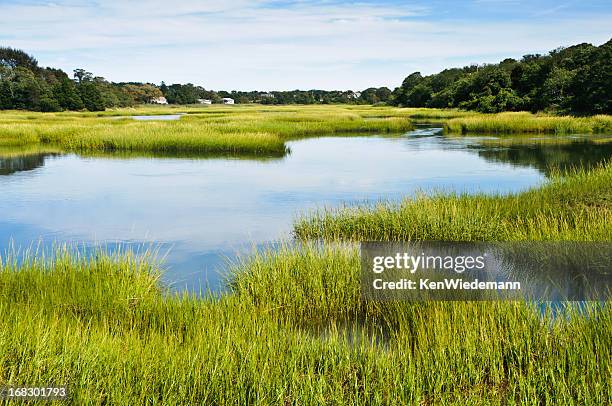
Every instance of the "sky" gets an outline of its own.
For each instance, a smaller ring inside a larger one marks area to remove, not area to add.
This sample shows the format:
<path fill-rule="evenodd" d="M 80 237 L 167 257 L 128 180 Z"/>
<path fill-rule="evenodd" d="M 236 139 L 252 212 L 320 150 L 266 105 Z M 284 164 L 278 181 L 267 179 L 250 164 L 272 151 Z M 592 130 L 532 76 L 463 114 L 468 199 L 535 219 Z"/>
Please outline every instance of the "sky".
<path fill-rule="evenodd" d="M 396 1 L 257 0 L 151 1 L 100 0 L 12 1 L 0 0 L 0 45 L 23 49 L 37 58 L 40 65 L 58 67 L 70 73 L 74 68 L 82 68 L 113 81 L 192 83 L 216 90 L 361 89 L 380 86 L 397 87 L 410 72 L 434 73 L 446 68 L 478 63 L 493 63 L 509 57 L 519 58 L 524 54 L 545 53 L 558 47 L 587 42 L 598 45 L 612 38 L 612 2 L 608 0 L 581 1 L 545 0 Z"/>

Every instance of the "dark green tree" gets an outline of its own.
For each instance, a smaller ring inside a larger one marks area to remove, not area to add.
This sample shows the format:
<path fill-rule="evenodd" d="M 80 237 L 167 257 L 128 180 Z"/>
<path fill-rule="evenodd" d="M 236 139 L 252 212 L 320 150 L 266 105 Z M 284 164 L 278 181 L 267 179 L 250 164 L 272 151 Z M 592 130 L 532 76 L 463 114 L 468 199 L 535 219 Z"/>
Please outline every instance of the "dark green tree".
<path fill-rule="evenodd" d="M 35 76 L 33 72 L 23 67 L 18 67 L 12 70 L 13 74 L 11 79 L 12 97 L 13 103 L 12 101 L 13 108 L 20 109 L 39 110 L 41 98 L 46 92 L 46 84 L 40 79 Z"/>
<path fill-rule="evenodd" d="M 0 109 L 13 109 L 13 95 L 11 87 L 11 84 L 8 79 L 0 79 Z"/>
<path fill-rule="evenodd" d="M 105 108 L 104 100 L 101 93 L 98 88 L 94 81 L 89 80 L 80 82 L 77 87 L 81 99 L 85 108 L 90 111 L 103 111 Z"/>
<path fill-rule="evenodd" d="M 573 112 L 580 114 L 612 114 L 612 39 L 592 52 L 587 63 L 580 67 L 577 71 L 573 82 L 569 88 L 573 96 L 570 104 Z"/>
<path fill-rule="evenodd" d="M 381 87 L 377 89 L 375 93 L 377 98 L 378 98 L 378 102 L 386 102 L 390 99 L 391 95 L 391 91 L 389 88 L 385 87 Z"/>
<path fill-rule="evenodd" d="M 73 76 L 75 80 L 78 84 L 80 84 L 84 82 L 91 81 L 93 78 L 93 74 L 90 72 L 85 71 L 84 69 L 78 68 L 73 71 Z"/>
<path fill-rule="evenodd" d="M 3 66 L 15 69 L 13 68 L 21 67 L 29 70 L 36 73 L 39 69 L 37 60 L 25 52 L 21 50 L 8 47 L 0 47 L 0 66 Z"/>
<path fill-rule="evenodd" d="M 67 77 L 64 77 L 58 81 L 53 88 L 53 94 L 56 101 L 62 109 L 71 110 L 80 110 L 84 108 L 84 104 L 80 97 L 79 92 L 74 82 Z"/>

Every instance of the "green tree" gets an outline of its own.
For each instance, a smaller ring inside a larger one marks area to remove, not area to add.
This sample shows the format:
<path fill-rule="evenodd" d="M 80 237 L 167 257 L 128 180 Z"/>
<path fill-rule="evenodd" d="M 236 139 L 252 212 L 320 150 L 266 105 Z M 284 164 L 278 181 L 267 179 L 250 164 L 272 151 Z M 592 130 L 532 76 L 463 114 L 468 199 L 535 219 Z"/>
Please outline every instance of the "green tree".
<path fill-rule="evenodd" d="M 378 98 L 378 102 L 386 102 L 390 99 L 391 95 L 391 91 L 389 88 L 385 87 L 381 87 L 377 89 L 375 93 L 377 98 Z"/>
<path fill-rule="evenodd" d="M 39 103 L 39 110 L 45 112 L 57 112 L 62 110 L 62 109 L 57 100 L 53 97 L 51 93 L 46 93 L 41 96 Z"/>
<path fill-rule="evenodd" d="M 84 82 L 91 81 L 93 78 L 93 74 L 84 70 L 79 68 L 80 69 L 75 69 L 73 72 L 75 81 L 79 84 L 83 83 Z"/>
<path fill-rule="evenodd" d="M 86 109 L 90 111 L 103 111 L 105 108 L 104 100 L 102 97 L 102 95 L 97 86 L 93 81 L 81 81 L 77 87 L 81 99 Z"/>
<path fill-rule="evenodd" d="M 27 69 L 33 72 L 39 71 L 38 64 L 37 60 L 25 52 L 21 50 L 8 47 L 0 47 L 0 66 L 8 67 L 13 69 L 19 67 Z"/>
<path fill-rule="evenodd" d="M 41 98 L 46 94 L 46 84 L 40 79 L 35 76 L 34 73 L 26 68 L 18 67 L 12 70 L 13 74 L 11 80 L 12 84 L 13 108 L 20 109 L 39 110 Z"/>
<path fill-rule="evenodd" d="M 8 79 L 0 79 L 0 109 L 13 109 L 13 95 L 11 87 L 11 84 Z"/>
<path fill-rule="evenodd" d="M 563 68 L 554 67 L 543 84 L 543 95 L 545 105 L 550 109 L 562 111 L 567 111 L 571 105 L 571 99 L 570 88 L 575 76 L 576 72 Z"/>
<path fill-rule="evenodd" d="M 589 58 L 589 62 L 577 70 L 574 80 L 570 88 L 573 95 L 571 102 L 571 108 L 573 112 L 580 114 L 612 114 L 612 39 L 592 52 Z"/>
<path fill-rule="evenodd" d="M 372 87 L 373 88 L 368 88 L 362 91 L 359 100 L 365 103 L 370 104 L 374 104 L 378 102 L 380 100 L 376 94 L 377 89 Z"/>
<path fill-rule="evenodd" d="M 53 95 L 58 104 L 62 109 L 71 110 L 80 110 L 84 108 L 84 104 L 80 97 L 79 92 L 74 82 L 67 77 L 63 77 L 53 88 Z"/>

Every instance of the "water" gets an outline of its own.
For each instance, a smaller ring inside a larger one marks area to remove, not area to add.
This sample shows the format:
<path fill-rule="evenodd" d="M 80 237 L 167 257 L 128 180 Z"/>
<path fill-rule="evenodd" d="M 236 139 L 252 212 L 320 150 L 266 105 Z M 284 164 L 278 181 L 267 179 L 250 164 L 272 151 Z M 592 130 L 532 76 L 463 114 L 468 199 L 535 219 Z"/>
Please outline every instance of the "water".
<path fill-rule="evenodd" d="M 291 153 L 285 156 L 254 159 L 231 157 L 192 158 L 170 157 L 155 158 L 121 155 L 89 157 L 72 154 L 42 154 L 0 159 L 0 248 L 3 252 L 12 240 L 16 246 L 26 247 L 37 241 L 50 246 L 53 241 L 77 243 L 93 246 L 97 244 L 157 244 L 163 252 L 167 251 L 165 280 L 177 289 L 221 288 L 227 259 L 272 241 L 291 238 L 291 224 L 298 214 L 320 207 L 388 200 L 395 201 L 419 191 L 456 191 L 498 193 L 516 192 L 543 183 L 551 165 L 561 168 L 578 163 L 594 165 L 612 155 L 610 148 L 601 146 L 596 151 L 582 143 L 568 146 L 502 148 L 481 146 L 470 138 L 446 139 L 435 129 L 422 129 L 400 136 L 320 137 L 289 142 Z"/>
<path fill-rule="evenodd" d="M 145 121 L 158 120 L 165 121 L 174 120 L 178 120 L 184 114 L 180 114 L 158 115 L 142 115 L 128 116 L 135 120 Z"/>

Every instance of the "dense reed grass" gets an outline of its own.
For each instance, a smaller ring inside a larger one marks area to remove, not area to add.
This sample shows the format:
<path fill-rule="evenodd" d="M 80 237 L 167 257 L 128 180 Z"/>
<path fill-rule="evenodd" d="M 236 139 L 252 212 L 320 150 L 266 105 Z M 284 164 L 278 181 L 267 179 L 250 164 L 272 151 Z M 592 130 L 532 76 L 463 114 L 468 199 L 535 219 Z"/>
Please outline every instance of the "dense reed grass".
<path fill-rule="evenodd" d="M 606 145 L 612 143 L 612 138 L 608 135 L 597 134 L 568 136 L 559 136 L 551 134 L 541 134 L 537 135 L 533 134 L 514 134 L 510 137 L 503 136 L 487 137 L 478 137 L 479 144 L 487 146 L 498 147 L 506 147 L 561 146 L 583 143 L 595 145 Z"/>
<path fill-rule="evenodd" d="M 612 400 L 612 384 L 610 380 L 612 314 L 610 305 L 593 306 L 586 315 L 568 307 L 566 316 L 553 318 L 523 303 L 371 303 L 361 300 L 358 287 L 359 256 L 355 246 L 339 246 L 323 248 L 308 244 L 298 249 L 282 248 L 277 252 L 262 253 L 236 265 L 230 291 L 216 298 L 167 292 L 159 283 L 159 269 L 149 258 L 127 253 L 86 256 L 72 250 L 60 250 L 50 257 L 34 256 L 19 264 L 12 258 L 3 258 L 0 275 L 0 385 L 67 383 L 73 404 L 379 404 L 385 405 L 507 403 L 605 404 Z"/>
<path fill-rule="evenodd" d="M 320 210 L 296 221 L 294 228 L 295 235 L 300 239 L 392 240 L 500 241 L 513 240 L 612 240 L 612 163 L 608 162 L 593 171 L 577 170 L 564 177 L 556 175 L 545 185 L 522 193 L 503 196 L 455 194 L 420 195 L 413 198 L 408 198 L 398 204 L 382 203 L 372 207 L 351 207 L 336 209 Z"/>
<path fill-rule="evenodd" d="M 424 195 L 394 204 L 320 211 L 296 221 L 295 234 L 304 244 L 255 254 L 232 266 L 227 291 L 219 295 L 170 292 L 160 281 L 161 269 L 152 255 L 127 252 L 84 254 L 74 249 L 60 249 L 50 254 L 34 253 L 19 262 L 14 254 L 0 256 L 0 385 L 28 385 L 68 384 L 72 404 L 385 404 L 608 404 L 612 402 L 612 308 L 609 302 L 578 309 L 570 305 L 555 317 L 525 303 L 409 303 L 367 301 L 361 297 L 359 283 L 360 260 L 358 248 L 347 240 L 612 240 L 612 163 L 591 171 L 580 170 L 566 176 L 555 176 L 543 187 L 510 196 Z M 138 122 L 108 117 L 129 111 L 94 113 L 0 113 L 0 143 L 27 154 L 42 145 L 97 153 L 107 150 L 159 153 L 214 151 L 284 152 L 284 141 L 294 137 L 360 131 L 393 131 L 409 128 L 409 115 L 438 120 L 465 114 L 406 109 L 354 106 L 192 108 L 177 122 Z M 151 107 L 148 114 L 165 114 L 178 111 Z M 324 247 L 308 239 L 326 239 Z"/>
<path fill-rule="evenodd" d="M 98 113 L 54 113 L 4 112 L 0 114 L 0 146 L 19 146 L 37 143 L 58 146 L 67 150 L 84 151 L 143 151 L 163 153 L 212 153 L 219 152 L 242 153 L 282 153 L 286 150 L 285 141 L 292 138 L 323 134 L 367 132 L 396 132 L 409 130 L 413 126 L 406 117 L 398 117 L 391 113 L 377 118 L 365 117 L 357 112 L 341 106 L 302 106 L 298 108 L 264 108 L 260 106 L 239 106 L 235 108 L 221 107 L 199 108 L 188 107 L 178 108 L 147 108 L 109 111 Z M 137 121 L 129 119 L 128 115 L 158 115 L 179 112 L 188 113 L 175 121 Z"/>
<path fill-rule="evenodd" d="M 13 147 L 35 144 L 53 145 L 67 150 L 86 151 L 132 151 L 166 153 L 267 153 L 282 154 L 286 150 L 285 141 L 299 137 L 327 134 L 401 132 L 413 128 L 413 122 L 443 122 L 448 133 L 579 133 L 612 132 L 612 117 L 603 115 L 583 118 L 536 115 L 524 112 L 517 113 L 484 114 L 452 109 L 401 108 L 385 106 L 348 106 L 336 105 L 294 106 L 267 106 L 245 105 L 241 106 L 144 106 L 137 108 L 109 110 L 102 112 L 79 112 L 45 113 L 6 111 L 0 113 L 0 146 Z M 128 116 L 173 114 L 184 113 L 179 121 L 134 121 Z"/>
<path fill-rule="evenodd" d="M 451 119 L 445 122 L 445 130 L 450 133 L 457 133 L 461 134 L 476 133 L 502 134 L 509 133 L 542 133 L 585 134 L 603 132 L 612 133 L 612 116 L 604 115 L 599 115 L 588 117 L 554 116 L 549 115 L 533 114 L 526 112 L 508 112 L 495 114 L 479 114 Z"/>

